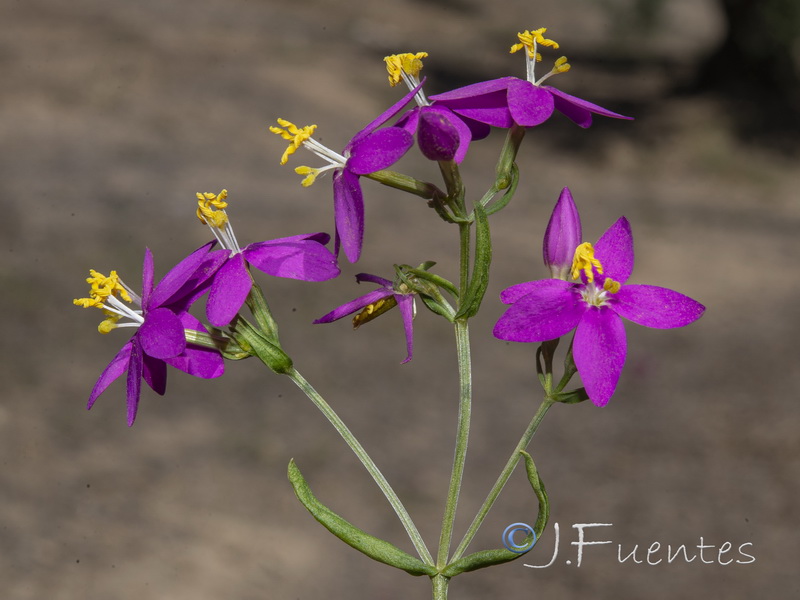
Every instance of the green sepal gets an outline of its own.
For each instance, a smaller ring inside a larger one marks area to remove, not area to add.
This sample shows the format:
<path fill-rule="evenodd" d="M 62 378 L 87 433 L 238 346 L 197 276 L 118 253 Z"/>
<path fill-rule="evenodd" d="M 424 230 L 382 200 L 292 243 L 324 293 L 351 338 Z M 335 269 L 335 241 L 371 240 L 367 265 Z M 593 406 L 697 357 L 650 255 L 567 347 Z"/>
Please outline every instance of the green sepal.
<path fill-rule="evenodd" d="M 386 541 L 371 535 L 353 525 L 319 502 L 310 489 L 292 458 L 288 467 L 288 476 L 297 497 L 314 518 L 334 535 L 349 545 L 376 561 L 401 569 L 412 575 L 417 576 L 427 575 L 432 577 L 438 574 L 436 568 L 423 562 Z"/>
<path fill-rule="evenodd" d="M 287 374 L 292 370 L 293 364 L 291 359 L 276 342 L 275 337 L 271 340 L 240 316 L 235 322 L 233 329 L 234 338 L 242 349 L 257 357 L 274 372 L 278 374 Z"/>
<path fill-rule="evenodd" d="M 555 401 L 566 404 L 575 404 L 590 399 L 584 387 L 579 388 L 568 392 L 561 392 L 552 396 Z"/>
<path fill-rule="evenodd" d="M 222 330 L 214 327 L 208 326 L 208 331 L 204 332 L 188 329 L 184 330 L 185 336 L 188 343 L 217 350 L 225 359 L 232 360 L 240 360 L 248 358 L 253 354 L 242 349 L 232 337 Z"/>
<path fill-rule="evenodd" d="M 517 553 L 504 548 L 476 552 L 463 557 L 445 567 L 441 572 L 443 576 L 452 577 L 461 573 L 479 569 L 516 560 L 528 552 Z M 547 524 L 550 513 L 550 506 L 544 485 L 539 476 L 532 457 L 522 449 L 520 453 L 524 457 L 527 476 L 539 504 L 537 519 L 533 527 L 538 542 Z M 525 540 L 526 544 L 532 542 L 533 536 L 529 535 Z M 535 546 L 535 542 L 531 547 Z"/>
<path fill-rule="evenodd" d="M 478 203 L 474 210 L 476 229 L 476 245 L 473 272 L 466 293 L 462 299 L 455 319 L 469 318 L 477 314 L 484 295 L 488 286 L 492 252 L 490 230 L 486 210 Z"/>

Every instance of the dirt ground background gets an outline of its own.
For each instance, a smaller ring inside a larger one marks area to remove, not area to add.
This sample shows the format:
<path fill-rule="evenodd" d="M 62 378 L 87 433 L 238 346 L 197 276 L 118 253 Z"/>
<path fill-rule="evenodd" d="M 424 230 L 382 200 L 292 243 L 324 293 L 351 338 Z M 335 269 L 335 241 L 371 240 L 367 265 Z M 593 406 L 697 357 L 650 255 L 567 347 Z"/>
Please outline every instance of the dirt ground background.
<path fill-rule="evenodd" d="M 366 2 L 236 0 L 10 1 L 0 3 L 0 110 L 2 377 L 6 387 L 0 407 L 0 598 L 11 600 L 429 598 L 429 582 L 372 562 L 323 531 L 295 499 L 284 473 L 293 456 L 320 498 L 347 518 L 411 551 L 404 533 L 367 475 L 327 423 L 291 384 L 250 361 L 231 365 L 220 380 L 199 381 L 173 371 L 165 398 L 145 390 L 134 428 L 124 426 L 124 386 L 116 383 L 88 413 L 84 404 L 95 378 L 128 336 L 95 334 L 98 315 L 74 308 L 88 269 L 117 270 L 129 281 L 139 281 L 144 246 L 153 249 L 158 275 L 209 237 L 193 216 L 194 192 L 229 189 L 239 240 L 253 241 L 332 228 L 330 181 L 303 190 L 291 167 L 277 164 L 285 144 L 266 130 L 276 117 L 319 124 L 318 137 L 336 149 L 398 96 L 386 84 L 381 57 L 392 52 L 426 50 L 431 91 L 523 71 L 521 56 L 506 53 L 518 30 L 547 25 L 574 67 L 556 86 L 637 118 L 634 122 L 604 121 L 585 132 L 558 116 L 526 137 L 521 154 L 522 185 L 512 205 L 494 218 L 495 268 L 483 315 L 473 323 L 476 407 L 457 535 L 464 531 L 537 405 L 531 346 L 500 343 L 490 329 L 502 310 L 496 294 L 510 284 L 544 276 L 539 250 L 545 222 L 562 186 L 570 186 L 582 212 L 586 239 L 593 240 L 622 213 L 631 220 L 638 251 L 633 281 L 680 289 L 708 306 L 707 315 L 689 328 L 665 332 L 628 326 L 630 357 L 610 406 L 556 406 L 530 447 L 548 487 L 562 538 L 561 552 L 552 567 L 533 570 L 522 565 L 549 562 L 554 531 L 523 561 L 461 576 L 451 583 L 451 598 L 778 599 L 798 597 L 798 408 L 798 244 L 800 175 L 795 157 L 742 141 L 732 131 L 733 117 L 716 98 L 669 94 L 720 40 L 723 24 L 713 1 L 674 0 L 654 32 L 631 29 L 629 2 L 477 0 Z M 455 361 L 450 329 L 423 309 L 418 316 L 415 360 L 401 367 L 404 349 L 398 315 L 391 313 L 353 334 L 347 323 L 312 327 L 310 321 L 359 293 L 351 276 L 362 271 L 391 276 L 391 264 L 436 260 L 452 278 L 456 235 L 420 201 L 366 181 L 367 227 L 364 259 L 328 285 L 269 280 L 265 283 L 286 343 L 300 370 L 321 390 L 382 467 L 434 550 L 450 468 L 456 409 Z M 472 548 L 497 547 L 506 524 L 534 519 L 534 500 L 518 472 Z M 703 538 L 709 563 L 619 564 L 615 545 L 642 553 L 653 543 L 696 546 Z M 469 190 L 478 197 L 489 181 L 502 133 L 474 146 L 465 168 Z M 613 523 L 590 537 L 615 543 L 587 548 L 580 567 L 575 566 L 575 523 Z M 735 549 L 747 542 L 755 563 L 720 565 L 715 550 L 727 541 Z M 435 173 L 424 161 L 408 157 L 397 169 Z M 307 155 L 291 165 L 316 163 Z"/>

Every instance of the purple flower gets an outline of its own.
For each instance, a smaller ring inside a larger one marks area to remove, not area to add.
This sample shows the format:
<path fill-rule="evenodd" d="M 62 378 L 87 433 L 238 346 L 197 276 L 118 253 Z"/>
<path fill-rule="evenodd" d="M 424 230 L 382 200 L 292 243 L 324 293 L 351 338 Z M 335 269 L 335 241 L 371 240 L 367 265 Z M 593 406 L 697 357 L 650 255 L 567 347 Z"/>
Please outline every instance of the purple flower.
<path fill-rule="evenodd" d="M 506 77 L 473 84 L 431 97 L 436 105 L 448 107 L 460 116 L 498 127 L 507 128 L 515 124 L 526 127 L 539 125 L 548 119 L 556 109 L 583 128 L 589 127 L 592 122 L 592 114 L 621 119 L 632 118 L 608 110 L 590 102 L 567 94 L 551 86 L 541 84 L 552 75 L 568 71 L 570 67 L 565 57 L 559 58 L 550 72 L 538 79 L 534 75 L 535 62 L 542 60 L 537 50 L 538 46 L 558 47 L 557 43 L 543 37 L 546 27 L 531 32 L 527 31 L 517 34 L 520 42 L 511 47 L 511 53 L 526 48 L 527 76 L 525 80 L 514 77 Z"/>
<path fill-rule="evenodd" d="M 209 321 L 217 327 L 223 327 L 231 322 L 245 302 L 253 283 L 247 265 L 273 276 L 308 281 L 324 281 L 337 277 L 340 272 L 335 257 L 325 246 L 331 238 L 327 233 L 305 234 L 254 243 L 240 249 L 225 210 L 228 190 L 223 190 L 217 195 L 210 193 L 197 193 L 198 203 L 197 215 L 203 223 L 207 224 L 217 238 L 224 250 L 216 251 L 223 254 L 221 267 L 213 274 L 206 308 Z"/>
<path fill-rule="evenodd" d="M 360 176 L 388 168 L 400 159 L 413 144 L 413 136 L 403 129 L 396 127 L 379 128 L 401 110 L 411 100 L 419 89 L 414 89 L 355 135 L 340 155 L 311 137 L 317 125 L 300 128 L 282 118 L 277 120 L 280 127 L 270 127 L 270 131 L 279 135 L 291 143 L 282 156 L 281 164 L 285 164 L 290 156 L 302 145 L 328 162 L 328 166 L 320 168 L 302 166 L 295 169 L 297 173 L 306 176 L 302 183 L 306 187 L 312 184 L 320 173 L 333 169 L 335 228 L 335 251 L 337 255 L 340 245 L 351 264 L 358 261 L 363 243 L 364 225 L 364 210 L 363 195 L 360 184 Z"/>
<path fill-rule="evenodd" d="M 418 146 L 427 159 L 439 161 L 454 160 L 459 164 L 465 158 L 470 142 L 487 137 L 490 132 L 490 127 L 484 123 L 460 116 L 445 106 L 437 106 L 430 103 L 422 90 L 419 75 L 423 67 L 421 59 L 427 57 L 427 52 L 413 53 L 404 53 L 385 57 L 390 85 L 395 86 L 403 80 L 411 91 L 416 89 L 415 99 L 418 105 L 399 118 L 396 124 L 417 137 Z"/>
<path fill-rule="evenodd" d="M 415 310 L 413 293 L 402 283 L 395 289 L 391 281 L 371 274 L 360 273 L 355 276 L 358 282 L 366 281 L 377 284 L 382 287 L 340 306 L 312 323 L 316 324 L 333 322 L 355 312 L 360 311 L 353 319 L 354 328 L 373 319 L 395 306 L 399 307 L 403 321 L 406 339 L 407 355 L 401 364 L 411 360 L 413 353 L 413 321 Z"/>
<path fill-rule="evenodd" d="M 648 285 L 624 285 L 632 271 L 634 262 L 633 243 L 629 222 L 623 216 L 603 234 L 594 247 L 588 243 L 581 244 L 575 249 L 572 273 L 574 279 L 580 278 L 580 284 L 556 279 L 548 279 L 516 284 L 501 292 L 501 301 L 510 306 L 498 321 L 493 332 L 498 339 L 520 342 L 541 342 L 559 338 L 574 330 L 573 358 L 588 395 L 595 405 L 604 406 L 614 393 L 626 358 L 627 348 L 625 331 L 621 317 L 648 327 L 665 329 L 685 326 L 695 321 L 704 313 L 705 307 L 691 298 L 669 289 Z"/>
<path fill-rule="evenodd" d="M 582 233 L 580 218 L 569 189 L 565 187 L 562 191 L 546 228 L 543 245 L 543 256 L 545 265 L 550 269 L 553 278 L 566 280 L 571 269 L 574 252 L 575 248 L 581 243 Z"/>
<path fill-rule="evenodd" d="M 143 378 L 156 393 L 164 395 L 166 387 L 168 364 L 191 375 L 205 379 L 220 377 L 224 371 L 223 359 L 217 351 L 209 348 L 187 345 L 184 329 L 206 332 L 202 324 L 187 312 L 189 305 L 205 291 L 207 282 L 222 262 L 223 257 L 211 251 L 212 242 L 201 247 L 179 263 L 154 288 L 153 281 L 154 266 L 151 252 L 146 248 L 143 269 L 142 296 L 138 296 L 123 284 L 114 271 L 107 277 L 93 270 L 87 282 L 91 284 L 90 297 L 74 300 L 78 306 L 101 308 L 109 318 L 98 327 L 102 334 L 116 328 L 135 327 L 136 331 L 101 374 L 90 395 L 87 408 L 91 409 L 94 403 L 112 382 L 127 371 L 127 424 L 131 427 L 136 417 Z M 124 302 L 137 304 L 141 310 L 134 309 Z M 122 318 L 129 318 L 130 322 L 118 323 Z"/>

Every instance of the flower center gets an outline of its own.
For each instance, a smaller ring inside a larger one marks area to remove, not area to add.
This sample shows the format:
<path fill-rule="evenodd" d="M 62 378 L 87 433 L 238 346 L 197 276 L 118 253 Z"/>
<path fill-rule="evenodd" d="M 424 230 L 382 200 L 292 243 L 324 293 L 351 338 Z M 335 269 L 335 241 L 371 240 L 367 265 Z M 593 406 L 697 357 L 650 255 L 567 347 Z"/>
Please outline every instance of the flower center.
<path fill-rule="evenodd" d="M 105 334 L 117 327 L 139 327 L 144 321 L 141 310 L 136 310 L 121 302 L 134 303 L 141 306 L 141 299 L 120 279 L 115 271 L 111 271 L 110 275 L 106 276 L 90 268 L 90 276 L 85 281 L 90 284 L 89 297 L 85 298 L 74 299 L 73 304 L 86 308 L 98 308 L 103 311 L 107 318 L 98 325 L 98 332 Z M 129 323 L 117 324 L 124 317 L 131 319 Z"/>
<path fill-rule="evenodd" d="M 586 242 L 581 244 L 576 248 L 573 260 L 571 275 L 573 279 L 581 278 L 584 282 L 580 293 L 587 304 L 601 307 L 607 303 L 608 295 L 618 292 L 621 286 L 619 282 L 607 277 L 603 277 L 603 268 L 601 263 L 594 255 L 594 248 L 590 243 Z"/>
<path fill-rule="evenodd" d="M 558 58 L 555 62 L 554 68 L 538 80 L 535 78 L 535 64 L 542 61 L 542 57 L 538 50 L 538 46 L 549 47 L 555 49 L 559 49 L 559 44 L 553 40 L 544 38 L 543 34 L 548 30 L 545 28 L 541 28 L 533 31 L 525 31 L 518 34 L 519 43 L 512 45 L 510 52 L 514 53 L 522 49 L 526 49 L 526 60 L 527 80 L 534 85 L 540 85 L 547 79 L 553 75 L 566 72 L 571 68 L 565 56 Z"/>

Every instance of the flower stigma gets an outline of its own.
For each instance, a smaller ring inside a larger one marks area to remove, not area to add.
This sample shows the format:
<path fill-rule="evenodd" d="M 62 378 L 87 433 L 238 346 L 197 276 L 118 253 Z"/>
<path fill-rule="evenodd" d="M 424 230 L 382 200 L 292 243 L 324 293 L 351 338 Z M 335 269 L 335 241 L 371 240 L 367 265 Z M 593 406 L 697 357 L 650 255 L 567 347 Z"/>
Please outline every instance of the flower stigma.
<path fill-rule="evenodd" d="M 115 271 L 111 271 L 108 277 L 90 268 L 90 276 L 85 281 L 90 284 L 89 297 L 74 299 L 73 304 L 86 308 L 98 308 L 102 310 L 107 318 L 98 325 L 98 332 L 105 334 L 118 327 L 139 327 L 144 321 L 141 310 L 134 310 L 122 301 L 142 306 L 140 297 L 124 284 Z M 124 317 L 130 318 L 132 322 L 117 324 Z"/>
<path fill-rule="evenodd" d="M 226 200 L 228 195 L 227 189 L 222 189 L 218 195 L 208 192 L 195 194 L 198 200 L 197 216 L 200 221 L 208 226 L 222 247 L 234 253 L 241 252 L 232 227 L 229 222 L 225 209 L 228 205 Z"/>
<path fill-rule="evenodd" d="M 279 118 L 277 122 L 281 127 L 270 126 L 269 130 L 291 143 L 282 156 L 280 164 L 286 164 L 288 157 L 296 151 L 301 145 L 329 163 L 329 165 L 319 168 L 300 166 L 295 169 L 296 174 L 305 176 L 301 183 L 305 187 L 312 185 L 318 176 L 332 169 L 342 168 L 346 166 L 347 158 L 323 145 L 311 137 L 317 126 L 311 125 L 300 128 L 287 120 Z"/>
<path fill-rule="evenodd" d="M 527 80 L 534 85 L 540 85 L 547 79 L 555 74 L 567 72 L 571 67 L 567 61 L 567 56 L 562 56 L 556 60 L 553 68 L 546 74 L 537 80 L 535 76 L 535 63 L 541 61 L 542 57 L 538 50 L 539 46 L 546 47 L 559 48 L 559 44 L 553 40 L 544 38 L 543 34 L 547 31 L 547 28 L 542 28 L 531 31 L 527 30 L 517 35 L 520 42 L 511 46 L 510 53 L 514 53 L 524 48 L 527 50 L 526 55 Z"/>

